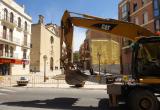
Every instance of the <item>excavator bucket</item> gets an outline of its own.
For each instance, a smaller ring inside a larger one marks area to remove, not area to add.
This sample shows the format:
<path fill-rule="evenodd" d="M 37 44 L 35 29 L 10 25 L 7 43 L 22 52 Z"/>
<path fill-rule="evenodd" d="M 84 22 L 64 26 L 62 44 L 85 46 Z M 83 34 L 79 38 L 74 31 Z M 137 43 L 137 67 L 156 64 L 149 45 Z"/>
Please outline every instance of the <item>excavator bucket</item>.
<path fill-rule="evenodd" d="M 78 69 L 74 69 L 76 70 L 66 70 L 65 73 L 65 79 L 67 83 L 67 84 L 74 85 L 80 84 L 87 80 L 89 77 L 89 76 L 83 73 Z"/>

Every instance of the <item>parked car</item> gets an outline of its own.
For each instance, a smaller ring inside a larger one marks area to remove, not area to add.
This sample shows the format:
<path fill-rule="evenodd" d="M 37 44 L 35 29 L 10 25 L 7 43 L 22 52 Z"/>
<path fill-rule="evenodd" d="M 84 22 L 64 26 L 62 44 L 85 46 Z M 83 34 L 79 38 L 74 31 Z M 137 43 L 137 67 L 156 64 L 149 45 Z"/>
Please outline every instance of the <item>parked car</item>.
<path fill-rule="evenodd" d="M 25 77 L 19 77 L 21 78 L 17 81 L 17 85 L 20 86 L 26 86 L 29 82 L 29 80 Z"/>

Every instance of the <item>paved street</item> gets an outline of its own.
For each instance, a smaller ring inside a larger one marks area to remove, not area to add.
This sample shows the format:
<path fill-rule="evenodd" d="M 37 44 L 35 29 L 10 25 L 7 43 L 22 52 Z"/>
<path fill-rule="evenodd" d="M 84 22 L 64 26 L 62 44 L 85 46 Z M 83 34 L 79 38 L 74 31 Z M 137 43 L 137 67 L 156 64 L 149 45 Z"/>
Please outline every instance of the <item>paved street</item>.
<path fill-rule="evenodd" d="M 65 89 L 47 88 L 1 88 L 0 91 L 0 110 L 27 110 L 31 109 L 38 110 L 50 110 L 48 109 L 57 110 L 111 110 L 108 106 L 108 95 L 106 94 L 106 90 L 99 90 L 79 89 L 73 88 L 69 89 Z M 121 109 L 124 110 L 123 106 L 122 105 Z"/>

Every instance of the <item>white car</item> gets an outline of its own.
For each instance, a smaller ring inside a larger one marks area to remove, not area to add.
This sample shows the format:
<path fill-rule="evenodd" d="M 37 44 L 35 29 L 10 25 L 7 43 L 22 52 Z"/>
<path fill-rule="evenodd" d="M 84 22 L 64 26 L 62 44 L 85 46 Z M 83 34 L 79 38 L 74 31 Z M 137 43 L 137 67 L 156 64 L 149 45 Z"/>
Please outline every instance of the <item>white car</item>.
<path fill-rule="evenodd" d="M 29 82 L 29 80 L 25 77 L 19 77 L 21 78 L 17 81 L 17 85 L 20 86 L 26 86 Z"/>

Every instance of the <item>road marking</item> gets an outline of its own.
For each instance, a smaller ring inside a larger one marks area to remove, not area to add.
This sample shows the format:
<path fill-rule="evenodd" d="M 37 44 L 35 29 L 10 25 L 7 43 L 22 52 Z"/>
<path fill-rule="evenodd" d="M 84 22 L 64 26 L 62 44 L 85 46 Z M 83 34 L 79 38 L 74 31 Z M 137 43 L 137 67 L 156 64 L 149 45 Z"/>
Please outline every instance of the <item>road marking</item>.
<path fill-rule="evenodd" d="M 7 92 L 16 92 L 16 91 L 8 89 L 0 89 L 0 91 Z"/>

